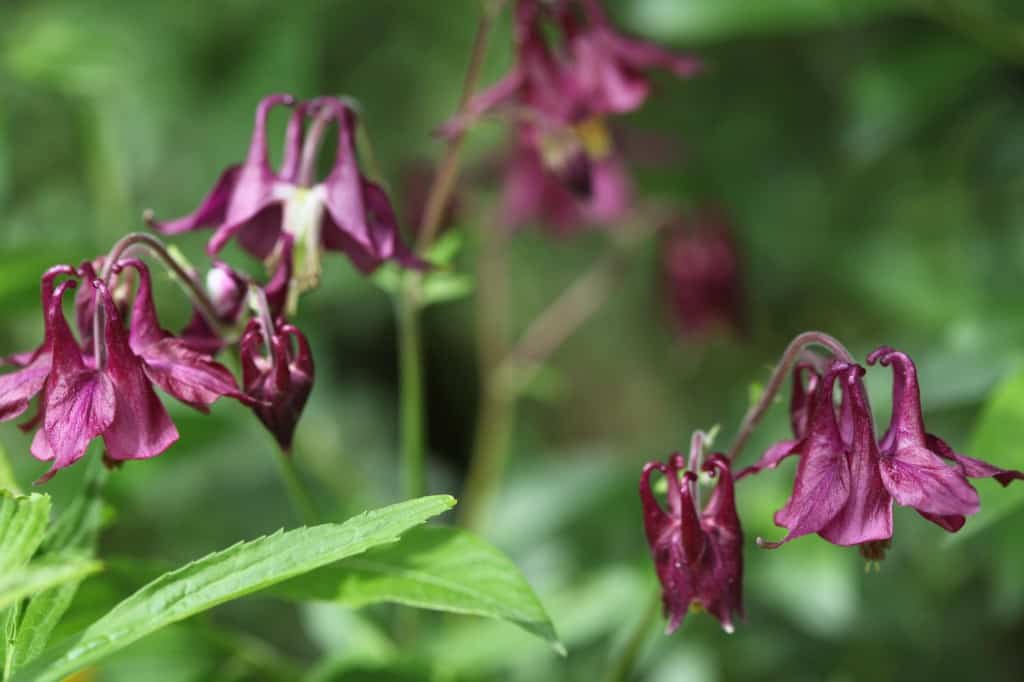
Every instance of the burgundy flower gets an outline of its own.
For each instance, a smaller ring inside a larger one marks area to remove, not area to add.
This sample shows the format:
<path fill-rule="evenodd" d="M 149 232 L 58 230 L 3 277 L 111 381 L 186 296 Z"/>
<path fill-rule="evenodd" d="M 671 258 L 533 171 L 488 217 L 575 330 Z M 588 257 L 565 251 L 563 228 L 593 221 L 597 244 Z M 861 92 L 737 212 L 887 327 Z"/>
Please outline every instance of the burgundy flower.
<path fill-rule="evenodd" d="M 1006 487 L 1014 479 L 1024 480 L 1024 472 L 1000 469 L 983 461 L 955 453 L 942 439 L 925 432 L 915 365 L 906 354 L 882 346 L 867 357 L 868 364 L 878 363 L 893 369 L 893 407 L 889 426 L 880 443 L 882 458 L 882 476 L 897 502 L 917 509 L 923 516 L 951 532 L 959 530 L 965 523 L 965 516 L 978 511 L 978 499 L 975 490 L 966 482 L 966 478 L 994 478 Z M 950 499 L 962 500 L 960 509 L 950 509 Z M 943 459 L 955 462 L 953 469 L 946 465 Z"/>
<path fill-rule="evenodd" d="M 58 286 L 47 307 L 46 333 L 52 344 L 52 364 L 45 383 L 40 409 L 42 427 L 38 429 L 31 445 L 31 453 L 40 460 L 52 462 L 51 470 L 40 479 L 46 481 L 59 470 L 72 464 L 83 455 L 93 438 L 103 437 L 107 457 L 115 461 L 147 458 L 162 454 L 178 437 L 178 433 L 151 386 L 140 359 L 133 353 L 116 307 L 105 285 L 95 279 L 85 285 L 93 287 L 99 300 L 97 305 L 106 319 L 102 340 L 103 358 L 83 352 L 67 324 L 61 308 L 61 300 L 65 291 L 78 283 L 70 279 Z"/>
<path fill-rule="evenodd" d="M 713 455 L 700 469 L 717 474 L 718 483 L 705 509 L 701 512 L 696 501 L 697 471 L 703 434 L 694 435 L 689 470 L 680 454 L 671 455 L 667 463 L 651 462 L 644 467 L 640 482 L 640 491 L 646 534 L 662 589 L 663 607 L 668 620 L 666 631 L 670 634 L 677 629 L 692 605 L 700 606 L 720 621 L 725 632 L 733 632 L 733 613 L 742 617 L 742 530 L 735 506 L 733 483 L 728 461 L 721 455 Z M 668 481 L 667 510 L 657 501 L 651 488 L 651 473 L 657 469 Z"/>
<path fill-rule="evenodd" d="M 260 402 L 253 409 L 261 421 L 273 435 L 285 453 L 290 450 L 295 429 L 312 388 L 314 377 L 314 366 L 311 352 L 306 338 L 298 329 L 278 318 L 269 341 L 259 318 L 251 320 L 241 340 L 241 354 L 244 386 L 247 393 Z M 261 354 L 264 346 L 269 350 L 267 355 Z"/>
<path fill-rule="evenodd" d="M 718 210 L 706 209 L 693 216 L 670 226 L 665 233 L 662 251 L 662 277 L 674 319 L 681 334 L 702 337 L 712 336 L 717 332 L 735 332 L 741 328 L 741 295 L 740 264 L 735 241 L 728 222 Z"/>
<path fill-rule="evenodd" d="M 605 115 L 631 112 L 642 105 L 651 90 L 643 72 L 655 68 L 665 68 L 680 76 L 691 76 L 699 67 L 693 58 L 676 56 L 650 44 L 626 38 L 614 30 L 596 0 L 545 2 L 538 0 L 519 0 L 516 7 L 516 62 L 509 74 L 470 101 L 464 113 L 443 126 L 444 133 L 456 134 L 471 120 L 499 109 L 509 110 L 515 115 L 517 134 L 505 185 L 504 220 L 513 226 L 539 217 L 567 229 L 584 223 L 605 223 L 621 217 L 630 202 L 630 188 L 604 122 Z M 560 34 L 560 44 L 550 45 L 545 35 L 546 23 L 553 23 Z"/>
<path fill-rule="evenodd" d="M 788 455 L 800 455 L 792 497 L 775 516 L 775 523 L 789 531 L 781 541 L 761 544 L 771 549 L 802 535 L 816 533 L 834 544 L 845 546 L 859 545 L 868 559 L 881 559 L 892 536 L 892 501 L 914 508 L 924 517 L 953 533 L 961 528 L 967 516 L 979 511 L 979 498 L 967 477 L 994 477 L 1006 486 L 1013 479 L 1024 478 L 1024 473 L 1000 469 L 979 460 L 957 454 L 941 440 L 924 432 L 915 365 L 905 354 L 883 347 L 868 356 L 869 365 L 876 362 L 893 367 L 893 406 L 890 426 L 880 441 L 876 439 L 872 414 L 862 380 L 865 370 L 858 365 L 835 361 L 822 378 L 810 365 L 799 365 L 794 377 L 794 396 L 791 413 L 796 440 L 783 441 L 768 449 L 759 462 L 740 473 L 740 477 L 775 466 Z M 839 381 L 842 398 L 837 410 L 833 398 L 834 385 Z M 806 370 L 811 376 L 805 391 L 801 376 Z"/>
<path fill-rule="evenodd" d="M 16 356 L 19 370 L 0 376 L 0 422 L 22 415 L 34 395 L 41 394 L 38 414 L 22 427 L 37 430 L 31 446 L 32 455 L 53 465 L 41 482 L 80 459 L 93 439 L 102 436 L 109 461 L 150 458 L 162 453 L 179 437 L 176 429 L 152 387 L 153 382 L 179 400 L 204 412 L 220 396 L 230 396 L 250 404 L 254 401 L 240 392 L 230 372 L 207 356 L 190 349 L 181 341 L 160 328 L 154 307 L 148 269 L 138 260 L 125 260 L 114 267 L 114 276 L 124 283 L 124 267 L 136 273 L 138 287 L 131 309 L 131 330 L 124 329 L 123 314 L 106 285 L 97 279 L 91 262 L 78 269 L 59 265 L 43 275 L 41 288 L 45 323 L 45 340 L 35 352 Z M 78 286 L 80 278 L 92 292 L 91 301 L 76 296 L 77 321 L 89 343 L 75 338 L 63 313 L 62 302 L 65 292 Z M 96 313 L 100 314 L 99 342 L 91 335 Z M 73 277 L 54 287 L 57 277 Z"/>
<path fill-rule="evenodd" d="M 321 250 L 343 250 L 362 271 L 370 271 L 386 260 L 393 259 L 405 265 L 418 266 L 419 262 L 401 241 L 397 221 L 384 189 L 362 176 L 357 165 L 355 137 L 357 115 L 340 99 L 324 97 L 295 105 L 287 126 L 284 158 L 277 173 L 270 167 L 266 141 L 266 122 L 269 111 L 276 106 L 296 104 L 293 97 L 282 93 L 265 97 L 257 107 L 254 131 L 246 162 L 228 168 L 195 212 L 176 220 L 161 222 L 148 218 L 151 225 L 164 234 L 174 234 L 206 227 L 216 227 L 207 249 L 213 257 L 234 237 L 249 254 L 264 260 L 275 257 L 283 234 L 291 234 L 297 244 L 296 254 L 302 256 L 296 271 L 303 288 L 317 284 Z M 313 177 L 318 143 L 329 121 L 337 123 L 338 137 L 335 165 L 324 180 L 316 183 Z M 308 133 L 304 132 L 306 116 L 316 117 Z"/>

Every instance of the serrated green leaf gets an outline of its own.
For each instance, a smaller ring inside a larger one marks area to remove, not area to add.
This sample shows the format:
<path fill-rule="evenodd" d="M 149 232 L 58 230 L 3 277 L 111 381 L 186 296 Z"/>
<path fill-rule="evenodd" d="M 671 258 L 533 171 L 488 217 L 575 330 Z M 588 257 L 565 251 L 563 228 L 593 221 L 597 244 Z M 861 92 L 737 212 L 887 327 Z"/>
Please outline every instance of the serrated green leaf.
<path fill-rule="evenodd" d="M 343 523 L 300 528 L 241 543 L 202 558 L 163 576 L 141 588 L 71 641 L 44 653 L 35 662 L 15 672 L 14 682 L 37 682 L 56 681 L 81 668 L 94 663 L 159 629 L 211 608 L 380 545 L 396 541 L 403 532 L 451 508 L 456 502 L 451 496 L 439 495 L 412 500 L 362 514 Z"/>
<path fill-rule="evenodd" d="M 464 530 L 444 527 L 422 527 L 410 531 L 396 545 L 380 548 L 278 586 L 273 592 L 294 599 L 332 601 L 356 608 L 379 602 L 387 602 L 440 611 L 481 616 L 511 622 L 551 643 L 559 651 L 564 653 L 551 620 L 518 567 L 502 552 L 477 536 Z"/>
<path fill-rule="evenodd" d="M 1024 370 L 1007 378 L 992 391 L 980 414 L 967 450 L 963 454 L 983 459 L 999 467 L 1013 469 L 1024 469 Z M 981 511 L 970 519 L 963 529 L 949 538 L 949 542 L 957 542 L 982 530 L 1019 508 L 1024 502 L 1024 497 L 1019 490 L 1013 490 L 1022 483 L 1011 484 L 1008 490 L 997 483 L 985 480 L 979 482 L 978 488 L 981 499 Z"/>
<path fill-rule="evenodd" d="M 59 562 L 36 562 L 29 565 L 6 573 L 0 577 L 0 611 L 29 596 L 71 581 L 78 580 L 101 570 L 102 565 L 99 561 L 79 560 L 67 560 Z"/>
<path fill-rule="evenodd" d="M 35 493 L 28 496 L 18 496 L 0 490 L 0 575 L 4 575 L 25 565 L 42 542 L 49 519 L 50 505 L 50 496 Z"/>
<path fill-rule="evenodd" d="M 100 458 L 95 457 L 90 460 L 90 467 L 80 492 L 46 533 L 41 548 L 41 558 L 72 556 L 84 560 L 94 558 L 100 529 L 103 524 L 103 502 L 102 493 L 108 473 Z M 81 580 L 73 580 L 35 595 L 28 603 L 19 621 L 16 634 L 9 646 L 8 655 L 14 656 L 14 667 L 20 667 L 28 663 L 44 650 L 54 629 L 62 619 L 77 592 Z"/>

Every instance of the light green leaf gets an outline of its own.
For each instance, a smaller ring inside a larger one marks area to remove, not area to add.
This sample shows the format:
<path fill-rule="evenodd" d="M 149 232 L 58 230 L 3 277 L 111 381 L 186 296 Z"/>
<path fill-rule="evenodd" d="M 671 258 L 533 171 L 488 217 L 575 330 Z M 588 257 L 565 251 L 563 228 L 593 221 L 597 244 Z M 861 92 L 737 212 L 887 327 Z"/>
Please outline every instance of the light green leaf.
<path fill-rule="evenodd" d="M 465 243 L 465 235 L 461 230 L 449 229 L 440 235 L 430 247 L 425 255 L 426 260 L 437 266 L 444 267 L 450 266 L 461 251 Z"/>
<path fill-rule="evenodd" d="M 451 496 L 442 495 L 415 499 L 359 515 L 343 523 L 304 527 L 241 543 L 202 558 L 153 581 L 122 602 L 72 641 L 46 652 L 33 663 L 17 671 L 13 679 L 17 682 L 37 682 L 56 681 L 81 668 L 94 663 L 159 629 L 221 604 L 386 543 L 393 542 L 405 531 L 451 508 L 456 502 Z"/>
<path fill-rule="evenodd" d="M 101 570 L 102 564 L 97 561 L 75 560 L 69 561 L 65 560 L 58 563 L 37 562 L 4 574 L 0 578 L 0 611 L 29 596 L 71 581 L 78 580 Z"/>
<path fill-rule="evenodd" d="M 102 492 L 108 473 L 100 458 L 93 457 L 82 488 L 74 500 L 61 514 L 47 532 L 41 547 L 41 558 L 71 556 L 84 560 L 94 558 L 100 529 L 103 524 L 103 505 Z M 16 636 L 10 644 L 8 655 L 13 655 L 15 667 L 21 667 L 43 652 L 54 629 L 63 617 L 77 592 L 80 580 L 66 582 L 32 597 L 19 621 Z"/>
<path fill-rule="evenodd" d="M 410 531 L 395 545 L 381 548 L 279 586 L 273 592 L 296 599 L 334 601 L 356 608 L 379 602 L 392 602 L 414 607 L 455 613 L 475 615 L 511 622 L 551 643 L 563 655 L 564 648 L 558 640 L 553 624 L 520 570 L 504 553 L 473 534 L 459 529 L 442 527 L 422 527 Z"/>
<path fill-rule="evenodd" d="M 445 270 L 439 270 L 426 274 L 421 285 L 420 298 L 421 302 L 426 305 L 449 302 L 463 298 L 472 293 L 475 286 L 473 277 L 468 274 Z"/>
<path fill-rule="evenodd" d="M 968 448 L 959 452 L 982 459 L 1002 468 L 1015 469 L 1024 469 L 1024 371 L 1020 371 L 1007 378 L 994 389 L 983 407 Z M 981 480 L 977 486 L 981 497 L 981 509 L 978 514 L 970 518 L 963 529 L 950 537 L 950 542 L 957 542 L 978 532 L 1019 508 L 1024 501 L 1024 496 L 1018 488 L 1024 486 L 1019 482 L 1012 484 L 1008 490 L 993 481 Z"/>
<path fill-rule="evenodd" d="M 50 504 L 49 496 L 38 494 L 26 496 L 18 496 L 0 490 L 0 577 L 25 565 L 35 552 L 42 541 L 49 520 Z"/>

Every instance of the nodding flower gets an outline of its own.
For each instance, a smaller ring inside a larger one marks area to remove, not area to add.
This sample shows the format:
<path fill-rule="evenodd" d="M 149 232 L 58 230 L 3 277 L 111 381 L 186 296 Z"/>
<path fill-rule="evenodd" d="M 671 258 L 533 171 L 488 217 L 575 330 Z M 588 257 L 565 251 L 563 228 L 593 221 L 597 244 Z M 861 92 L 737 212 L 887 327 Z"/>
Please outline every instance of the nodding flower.
<path fill-rule="evenodd" d="M 501 111 L 510 112 L 516 126 L 516 138 L 506 174 L 503 202 L 504 221 L 514 227 L 540 218 L 564 232 L 585 225 L 608 223 L 621 217 L 631 204 L 631 186 L 606 124 L 608 117 L 636 110 L 643 105 L 651 90 L 645 71 L 662 68 L 684 78 L 697 73 L 700 64 L 692 57 L 675 55 L 651 43 L 629 38 L 615 30 L 597 0 L 518 0 L 515 12 L 516 63 L 504 78 L 472 98 L 462 113 L 441 126 L 442 134 L 455 135 L 480 116 Z M 548 40 L 546 30 L 550 25 L 559 38 L 553 46 Z"/>
<path fill-rule="evenodd" d="M 210 227 L 215 229 L 206 249 L 214 257 L 234 238 L 245 251 L 260 259 L 272 261 L 279 257 L 284 234 L 293 238 L 296 277 L 302 291 L 318 285 L 322 251 L 343 251 L 361 271 L 368 272 L 389 259 L 411 267 L 422 266 L 403 242 L 395 214 L 385 190 L 361 174 L 357 158 L 356 141 L 357 115 L 343 100 L 326 96 L 298 103 L 290 94 L 273 94 L 262 99 L 257 107 L 252 138 L 245 162 L 227 168 L 197 209 L 191 214 L 169 221 L 158 221 L 147 211 L 147 221 L 155 230 L 168 235 Z M 266 139 L 267 114 L 277 106 L 293 107 L 285 134 L 285 148 L 282 163 L 276 171 L 270 165 Z M 334 164 L 326 177 L 318 182 L 314 176 L 318 149 L 331 121 L 337 125 L 337 144 Z M 313 122 L 306 130 L 306 119 L 312 117 Z"/>
<path fill-rule="evenodd" d="M 742 529 L 735 505 L 733 480 L 728 459 L 717 453 L 702 464 L 704 433 L 698 432 L 693 436 L 689 464 L 676 452 L 665 462 L 649 462 L 644 468 L 639 482 L 646 534 L 662 590 L 663 609 L 668 620 L 666 630 L 670 634 L 678 628 L 691 607 L 701 607 L 719 620 L 724 630 L 731 633 L 734 628 L 733 615 L 743 616 L 742 597 Z M 715 474 L 717 483 L 708 503 L 702 510 L 699 503 L 698 472 Z M 652 489 L 651 476 L 656 470 L 667 480 L 667 509 L 658 501 Z"/>
<path fill-rule="evenodd" d="M 665 293 L 673 320 L 682 337 L 708 338 L 721 333 L 736 333 L 742 328 L 741 301 L 742 297 L 740 260 L 730 224 L 720 210 L 706 208 L 671 223 L 664 232 L 662 247 L 662 279 Z"/>
<path fill-rule="evenodd" d="M 272 322 L 273 328 L 268 330 L 266 320 L 253 317 L 241 339 L 241 355 L 244 387 L 247 394 L 257 401 L 252 407 L 257 416 L 275 438 L 284 452 L 290 451 L 296 427 L 313 386 L 314 376 L 313 358 L 306 338 L 300 330 L 278 318 Z"/>
<path fill-rule="evenodd" d="M 866 559 L 878 561 L 891 543 L 893 502 L 916 509 L 923 517 L 950 532 L 957 532 L 980 507 L 979 496 L 967 478 L 992 477 L 1005 486 L 1015 479 L 1024 479 L 1023 472 L 1003 469 L 955 452 L 941 439 L 925 432 L 915 365 L 906 354 L 883 346 L 869 355 L 867 363 L 893 367 L 893 408 L 889 426 L 881 439 L 876 438 L 871 409 L 863 383 L 864 367 L 836 360 L 822 374 L 810 364 L 799 364 L 794 372 L 794 392 L 790 415 L 796 437 L 771 446 L 757 463 L 741 472 L 739 478 L 777 465 L 790 454 L 800 456 L 792 495 L 786 505 L 775 514 L 775 523 L 789 531 L 779 542 L 758 542 L 769 549 L 812 532 L 839 546 L 859 546 Z M 842 399 L 837 407 L 832 396 L 838 383 Z M 806 386 L 802 377 L 805 372 L 810 376 Z"/>
<path fill-rule="evenodd" d="M 154 384 L 176 399 L 203 412 L 222 395 L 253 403 L 239 390 L 231 373 L 208 356 L 189 349 L 183 341 L 160 328 L 154 307 L 148 269 L 140 261 L 129 259 L 116 263 L 110 272 L 116 276 L 127 267 L 137 273 L 138 285 L 130 310 L 130 328 L 125 328 L 125 313 L 116 303 L 107 284 L 97 277 L 91 263 L 77 269 L 64 265 L 51 268 L 42 278 L 42 302 L 45 324 L 44 342 L 33 352 L 17 356 L 10 362 L 20 369 L 0 376 L 0 421 L 14 419 L 25 411 L 33 397 L 40 395 L 38 413 L 22 426 L 26 430 L 36 429 L 30 452 L 39 459 L 53 464 L 40 483 L 82 457 L 92 439 L 102 437 L 109 462 L 158 456 L 178 439 L 178 432 L 153 388 Z M 78 325 L 84 330 L 98 330 L 75 337 L 63 313 L 62 302 L 67 291 L 81 285 L 89 295 L 78 295 Z"/>

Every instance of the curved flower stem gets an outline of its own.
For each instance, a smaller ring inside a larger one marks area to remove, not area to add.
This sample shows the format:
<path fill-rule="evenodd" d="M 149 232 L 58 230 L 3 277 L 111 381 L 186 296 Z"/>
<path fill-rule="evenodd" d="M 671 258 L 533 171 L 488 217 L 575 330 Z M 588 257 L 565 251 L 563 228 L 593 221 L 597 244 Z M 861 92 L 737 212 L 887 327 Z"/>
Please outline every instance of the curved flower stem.
<path fill-rule="evenodd" d="M 608 667 L 609 672 L 605 678 L 605 682 L 626 682 L 630 679 L 645 640 L 652 629 L 660 613 L 661 597 L 656 591 L 646 610 L 634 627 L 628 639 L 622 649 Z"/>
<path fill-rule="evenodd" d="M 284 484 L 293 510 L 304 525 L 309 526 L 317 525 L 320 521 L 319 516 L 310 494 L 295 466 L 294 456 L 278 449 L 276 457 L 279 473 Z"/>
<path fill-rule="evenodd" d="M 145 233 L 135 232 L 126 235 L 116 242 L 107 255 L 100 273 L 100 279 L 107 285 L 114 266 L 131 247 L 142 247 L 159 260 L 173 275 L 175 279 L 185 290 L 190 299 L 212 328 L 220 335 L 223 330 L 215 306 L 200 283 L 196 281 L 194 275 L 186 270 L 174 257 L 160 239 Z"/>
<path fill-rule="evenodd" d="M 823 332 L 809 331 L 798 335 L 789 344 L 782 355 L 757 403 L 750 408 L 744 417 L 737 435 L 725 457 L 731 461 L 738 455 L 768 409 L 787 375 L 804 350 L 811 345 L 817 345 L 825 348 L 837 359 L 851 363 L 856 362 L 850 352 L 835 338 Z"/>
<path fill-rule="evenodd" d="M 459 170 L 459 160 L 465 135 L 464 129 L 452 136 L 448 143 L 445 153 L 433 181 L 425 206 L 417 243 L 418 251 L 422 252 L 428 248 L 433 241 L 441 224 L 443 216 L 456 182 Z M 507 0 L 485 0 L 477 30 L 459 104 L 459 115 L 464 114 L 467 105 L 476 90 L 493 25 Z"/>

